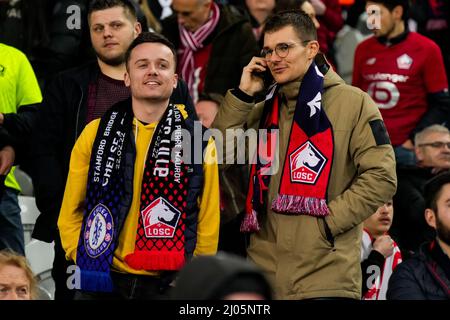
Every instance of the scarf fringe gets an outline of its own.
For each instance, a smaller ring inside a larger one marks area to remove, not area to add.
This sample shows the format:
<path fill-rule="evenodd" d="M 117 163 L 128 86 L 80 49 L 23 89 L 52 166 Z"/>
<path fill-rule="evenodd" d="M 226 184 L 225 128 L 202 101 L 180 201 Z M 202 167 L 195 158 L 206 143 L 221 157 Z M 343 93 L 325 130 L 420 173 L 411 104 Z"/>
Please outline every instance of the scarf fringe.
<path fill-rule="evenodd" d="M 130 254 L 125 257 L 125 262 L 132 268 L 136 270 L 146 270 L 150 271 L 155 270 L 180 270 L 184 266 L 185 262 L 184 250 L 177 252 L 165 252 L 157 251 L 159 252 L 143 251 L 135 251 L 134 253 Z"/>
<path fill-rule="evenodd" d="M 109 271 L 106 272 L 85 270 L 81 269 L 81 287 L 83 291 L 100 292 L 113 292 L 113 283 Z"/>
<path fill-rule="evenodd" d="M 256 232 L 260 230 L 260 226 L 258 222 L 257 213 L 253 208 L 250 213 L 245 215 L 240 227 L 240 232 Z"/>
<path fill-rule="evenodd" d="M 306 197 L 295 195 L 281 195 L 279 193 L 272 203 L 272 210 L 278 213 L 288 214 L 307 215 L 318 217 L 324 217 L 329 215 L 329 210 L 325 199 L 314 198 L 310 197 Z"/>

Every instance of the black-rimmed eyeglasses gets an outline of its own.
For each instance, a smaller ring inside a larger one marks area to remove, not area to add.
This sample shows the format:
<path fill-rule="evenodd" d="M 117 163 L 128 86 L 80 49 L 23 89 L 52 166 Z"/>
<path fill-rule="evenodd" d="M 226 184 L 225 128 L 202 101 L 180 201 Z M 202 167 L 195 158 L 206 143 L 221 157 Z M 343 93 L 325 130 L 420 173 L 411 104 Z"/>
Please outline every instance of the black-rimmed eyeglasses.
<path fill-rule="evenodd" d="M 437 148 L 441 149 L 442 148 L 445 146 L 447 146 L 448 149 L 450 149 L 450 142 L 443 142 L 437 141 L 435 142 L 425 143 L 417 145 L 420 147 L 431 146 L 429 147 Z"/>
<path fill-rule="evenodd" d="M 283 58 L 287 57 L 289 53 L 289 49 L 297 45 L 297 43 L 289 43 L 291 44 L 285 43 L 280 43 L 276 45 L 275 49 L 263 48 L 260 53 L 261 57 L 268 59 L 270 59 L 271 58 L 274 51 L 279 58 Z M 310 42 L 312 40 L 306 40 L 302 42 L 302 44 L 306 44 Z"/>

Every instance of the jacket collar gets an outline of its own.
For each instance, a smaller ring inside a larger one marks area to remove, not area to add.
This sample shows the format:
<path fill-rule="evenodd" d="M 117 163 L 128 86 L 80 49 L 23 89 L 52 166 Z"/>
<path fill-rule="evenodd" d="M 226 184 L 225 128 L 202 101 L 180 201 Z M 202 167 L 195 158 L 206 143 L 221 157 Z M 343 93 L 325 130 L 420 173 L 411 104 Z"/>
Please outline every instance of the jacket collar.
<path fill-rule="evenodd" d="M 444 254 L 437 241 L 433 240 L 434 241 L 422 244 L 419 250 L 418 257 L 425 264 L 426 268 L 442 289 L 447 295 L 450 299 L 450 280 L 448 272 L 448 269 L 450 265 L 450 258 Z"/>
<path fill-rule="evenodd" d="M 340 84 L 345 84 L 344 80 L 337 75 L 337 74 L 331 67 L 325 56 L 320 52 L 315 58 L 315 62 L 321 72 L 324 76 L 324 89 Z M 295 109 L 295 105 L 301 83 L 301 80 L 296 80 L 280 86 L 280 91 L 283 101 L 283 103 L 287 103 L 289 101 L 293 101 L 289 107 L 289 109 Z"/>
<path fill-rule="evenodd" d="M 405 31 L 397 36 L 389 39 L 383 36 L 384 37 L 378 37 L 376 38 L 378 42 L 386 46 L 390 46 L 395 45 L 405 40 L 409 34 L 410 32 L 405 24 Z"/>
<path fill-rule="evenodd" d="M 440 246 L 438 241 L 434 241 L 430 247 L 430 251 L 431 255 L 440 267 L 441 266 L 449 281 L 450 281 L 450 258 L 445 254 Z"/>

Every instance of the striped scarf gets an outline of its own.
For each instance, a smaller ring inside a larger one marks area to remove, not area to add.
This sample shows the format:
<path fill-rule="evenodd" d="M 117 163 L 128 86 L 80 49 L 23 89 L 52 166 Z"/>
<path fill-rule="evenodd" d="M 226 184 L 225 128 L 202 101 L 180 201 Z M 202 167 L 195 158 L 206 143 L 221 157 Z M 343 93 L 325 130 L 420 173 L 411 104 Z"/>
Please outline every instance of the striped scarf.
<path fill-rule="evenodd" d="M 364 300 L 386 300 L 386 294 L 387 292 L 389 279 L 397 265 L 402 262 L 402 259 L 400 249 L 394 241 L 394 250 L 393 254 L 386 259 L 384 265 L 383 270 L 373 278 L 373 284 L 362 298 Z M 361 245 L 361 261 L 367 259 L 369 255 L 373 248 L 372 244 L 374 239 L 370 235 L 367 230 L 364 229 L 363 234 Z M 367 270 L 363 270 L 363 272 L 367 272 Z"/>
<path fill-rule="evenodd" d="M 195 68 L 194 53 L 203 48 L 203 43 L 206 39 L 214 30 L 219 22 L 220 14 L 220 10 L 218 5 L 213 2 L 211 4 L 211 14 L 209 20 L 197 30 L 194 32 L 189 31 L 181 25 L 179 25 L 179 29 L 181 44 L 180 54 L 181 56 L 179 65 L 181 76 L 187 83 L 191 97 L 195 97 L 194 82 L 195 82 L 194 75 Z"/>
<path fill-rule="evenodd" d="M 295 109 L 278 193 L 271 203 L 271 209 L 277 213 L 291 215 L 308 215 L 318 217 L 326 217 L 329 213 L 326 197 L 330 174 L 334 148 L 332 126 L 322 106 L 321 98 L 323 91 L 323 75 L 313 61 L 304 77 L 299 90 Z M 259 128 L 268 130 L 267 140 L 259 139 L 257 149 L 258 154 L 256 163 L 251 168 L 249 189 L 246 204 L 246 213 L 241 225 L 241 232 L 254 232 L 260 230 L 258 215 L 266 210 L 268 193 L 271 175 L 267 173 L 275 159 L 276 150 L 272 150 L 273 141 L 278 139 L 280 99 L 277 86 L 274 86 L 266 99 Z"/>

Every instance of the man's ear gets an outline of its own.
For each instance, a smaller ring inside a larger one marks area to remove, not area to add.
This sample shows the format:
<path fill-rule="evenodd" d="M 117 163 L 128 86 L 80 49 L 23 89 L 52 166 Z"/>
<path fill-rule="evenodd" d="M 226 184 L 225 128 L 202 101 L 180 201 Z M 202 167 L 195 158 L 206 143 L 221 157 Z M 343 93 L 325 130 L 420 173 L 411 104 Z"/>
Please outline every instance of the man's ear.
<path fill-rule="evenodd" d="M 311 40 L 307 45 L 308 55 L 308 59 L 314 59 L 317 54 L 318 54 L 320 46 L 319 45 L 318 41 L 314 40 Z"/>
<path fill-rule="evenodd" d="M 136 38 L 142 31 L 142 24 L 141 26 L 140 22 L 135 22 L 134 27 L 134 38 Z"/>
<path fill-rule="evenodd" d="M 421 148 L 417 146 L 416 145 L 414 149 L 417 161 L 419 162 L 423 161 L 424 157 L 423 152 Z"/>
<path fill-rule="evenodd" d="M 434 211 L 432 209 L 428 208 L 425 211 L 425 219 L 428 225 L 433 228 L 436 229 L 436 215 Z"/>
<path fill-rule="evenodd" d="M 404 11 L 402 6 L 399 5 L 397 6 L 392 10 L 392 14 L 395 19 L 396 17 L 396 20 L 402 20 L 403 11 Z"/>
<path fill-rule="evenodd" d="M 124 82 L 126 87 L 130 87 L 131 81 L 127 70 L 124 75 Z"/>
<path fill-rule="evenodd" d="M 173 88 L 176 89 L 178 84 L 178 74 L 174 74 L 174 83 Z"/>

